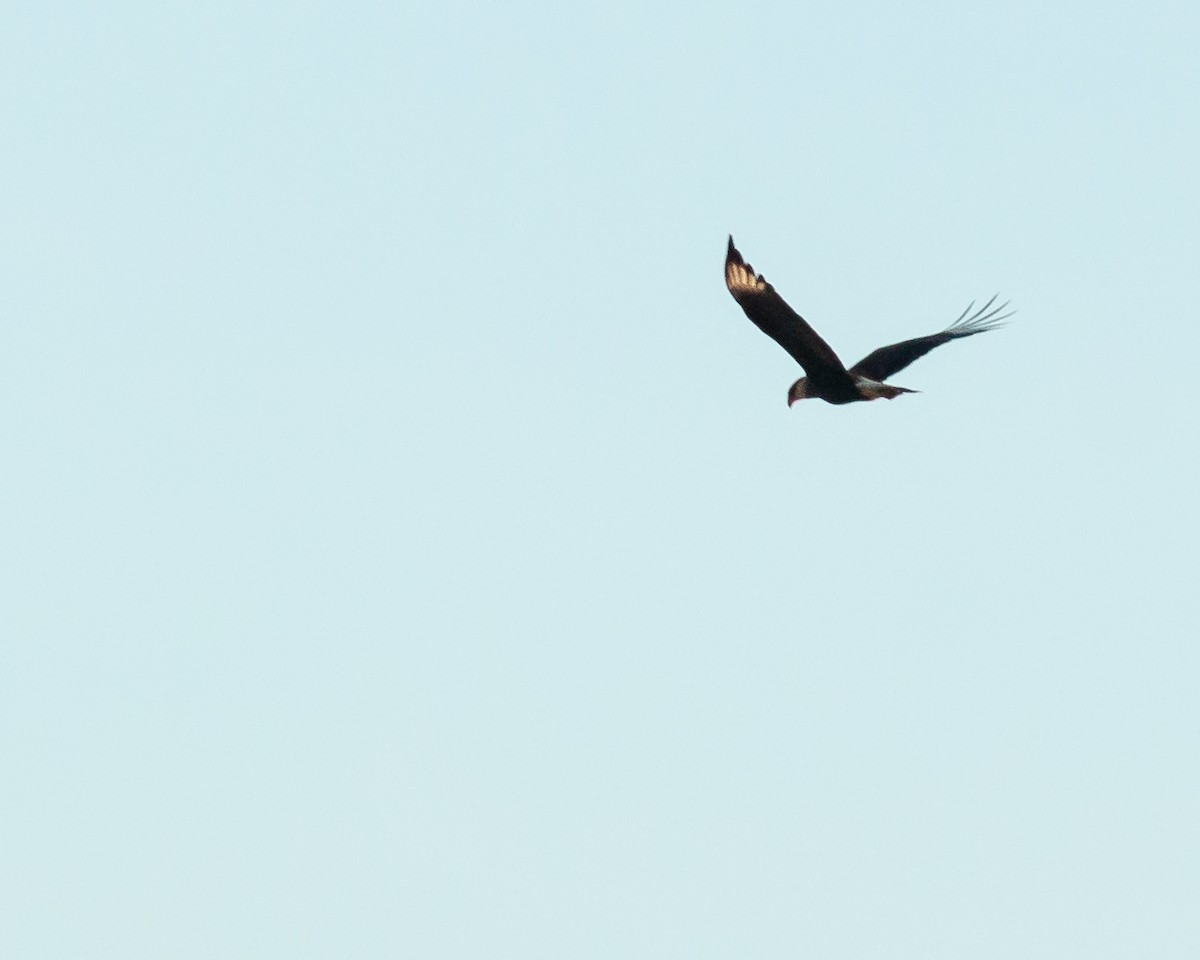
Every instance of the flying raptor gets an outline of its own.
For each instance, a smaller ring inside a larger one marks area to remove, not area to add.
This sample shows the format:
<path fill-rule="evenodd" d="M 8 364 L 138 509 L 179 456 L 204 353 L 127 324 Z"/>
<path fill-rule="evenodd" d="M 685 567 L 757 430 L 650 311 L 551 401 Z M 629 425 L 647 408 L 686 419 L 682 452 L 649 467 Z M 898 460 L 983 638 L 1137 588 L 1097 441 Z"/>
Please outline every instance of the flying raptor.
<path fill-rule="evenodd" d="M 768 281 L 743 259 L 730 235 L 725 265 L 726 286 L 748 317 L 800 364 L 806 374 L 792 385 L 788 393 L 788 406 L 804 398 L 820 398 L 832 404 L 843 404 L 862 400 L 891 399 L 903 393 L 917 392 L 883 382 L 936 347 L 955 339 L 964 338 L 995 329 L 1015 311 L 1005 312 L 1009 302 L 994 306 L 997 295 L 973 313 L 974 303 L 970 304 L 954 322 L 940 332 L 881 347 L 847 369 L 832 349 L 799 314 L 787 304 Z"/>

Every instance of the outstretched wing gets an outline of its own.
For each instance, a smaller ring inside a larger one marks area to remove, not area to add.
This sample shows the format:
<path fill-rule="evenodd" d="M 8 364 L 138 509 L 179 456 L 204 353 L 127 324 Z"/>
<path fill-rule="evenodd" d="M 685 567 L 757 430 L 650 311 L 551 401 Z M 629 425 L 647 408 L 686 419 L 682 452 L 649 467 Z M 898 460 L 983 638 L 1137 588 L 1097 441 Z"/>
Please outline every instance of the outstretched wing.
<path fill-rule="evenodd" d="M 752 266 L 744 261 L 730 235 L 725 266 L 725 277 L 727 288 L 746 314 L 760 329 L 783 347 L 805 370 L 810 377 L 827 370 L 833 370 L 844 374 L 844 366 L 833 350 L 780 296 L 761 274 L 756 274 Z"/>
<path fill-rule="evenodd" d="M 935 348 L 952 340 L 971 336 L 995 329 L 1016 311 L 1004 312 L 1009 302 L 993 307 L 998 295 L 993 297 L 973 314 L 969 315 L 974 307 L 973 301 L 955 322 L 939 333 L 912 339 L 877 349 L 850 368 L 849 372 L 862 375 L 874 380 L 883 381 Z"/>

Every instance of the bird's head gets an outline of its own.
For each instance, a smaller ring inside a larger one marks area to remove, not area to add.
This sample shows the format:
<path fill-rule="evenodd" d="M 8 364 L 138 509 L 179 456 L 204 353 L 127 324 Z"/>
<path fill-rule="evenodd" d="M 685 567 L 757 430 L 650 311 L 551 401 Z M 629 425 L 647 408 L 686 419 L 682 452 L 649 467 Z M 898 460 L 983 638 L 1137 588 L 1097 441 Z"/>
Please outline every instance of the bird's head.
<path fill-rule="evenodd" d="M 788 395 L 788 406 L 791 407 L 797 401 L 808 397 L 806 378 L 800 378 L 789 388 Z"/>

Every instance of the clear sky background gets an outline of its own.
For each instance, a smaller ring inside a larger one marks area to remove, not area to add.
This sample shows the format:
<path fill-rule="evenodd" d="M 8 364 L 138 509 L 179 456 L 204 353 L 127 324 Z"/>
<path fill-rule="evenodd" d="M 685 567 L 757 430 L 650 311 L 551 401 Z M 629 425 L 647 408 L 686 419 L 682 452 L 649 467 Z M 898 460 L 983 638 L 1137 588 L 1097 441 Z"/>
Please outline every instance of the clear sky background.
<path fill-rule="evenodd" d="M 0 954 L 13 958 L 1175 958 L 1200 956 L 1200 587 L 1197 423 L 1200 16 L 1194 3 L 637 4 L 603 3 L 9 4 L 0 22 L 2 248 L 0 641 Z M 999 291 L 1021 310 L 1005 330 L 942 347 L 894 379 L 921 394 L 852 407 L 784 403 L 795 363 L 750 324 L 723 288 L 727 233 L 849 362 L 879 345 L 941 329 L 971 300 Z"/>

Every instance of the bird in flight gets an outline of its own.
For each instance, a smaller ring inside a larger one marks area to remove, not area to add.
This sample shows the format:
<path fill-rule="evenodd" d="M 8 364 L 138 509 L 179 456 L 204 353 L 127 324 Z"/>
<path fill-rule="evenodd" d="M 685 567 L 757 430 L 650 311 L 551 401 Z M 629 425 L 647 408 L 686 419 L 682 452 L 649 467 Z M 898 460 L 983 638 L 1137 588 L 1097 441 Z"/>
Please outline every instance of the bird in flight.
<path fill-rule="evenodd" d="M 1005 312 L 1009 302 L 994 306 L 997 295 L 973 313 L 974 302 L 951 324 L 940 332 L 881 347 L 847 369 L 832 349 L 799 314 L 787 304 L 768 281 L 743 259 L 730 235 L 725 265 L 726 286 L 748 317 L 801 365 L 806 374 L 792 385 L 788 393 L 788 406 L 804 398 L 820 398 L 832 404 L 843 404 L 862 400 L 891 399 L 903 393 L 918 392 L 883 382 L 933 349 L 947 342 L 995 329 L 1015 311 Z"/>

